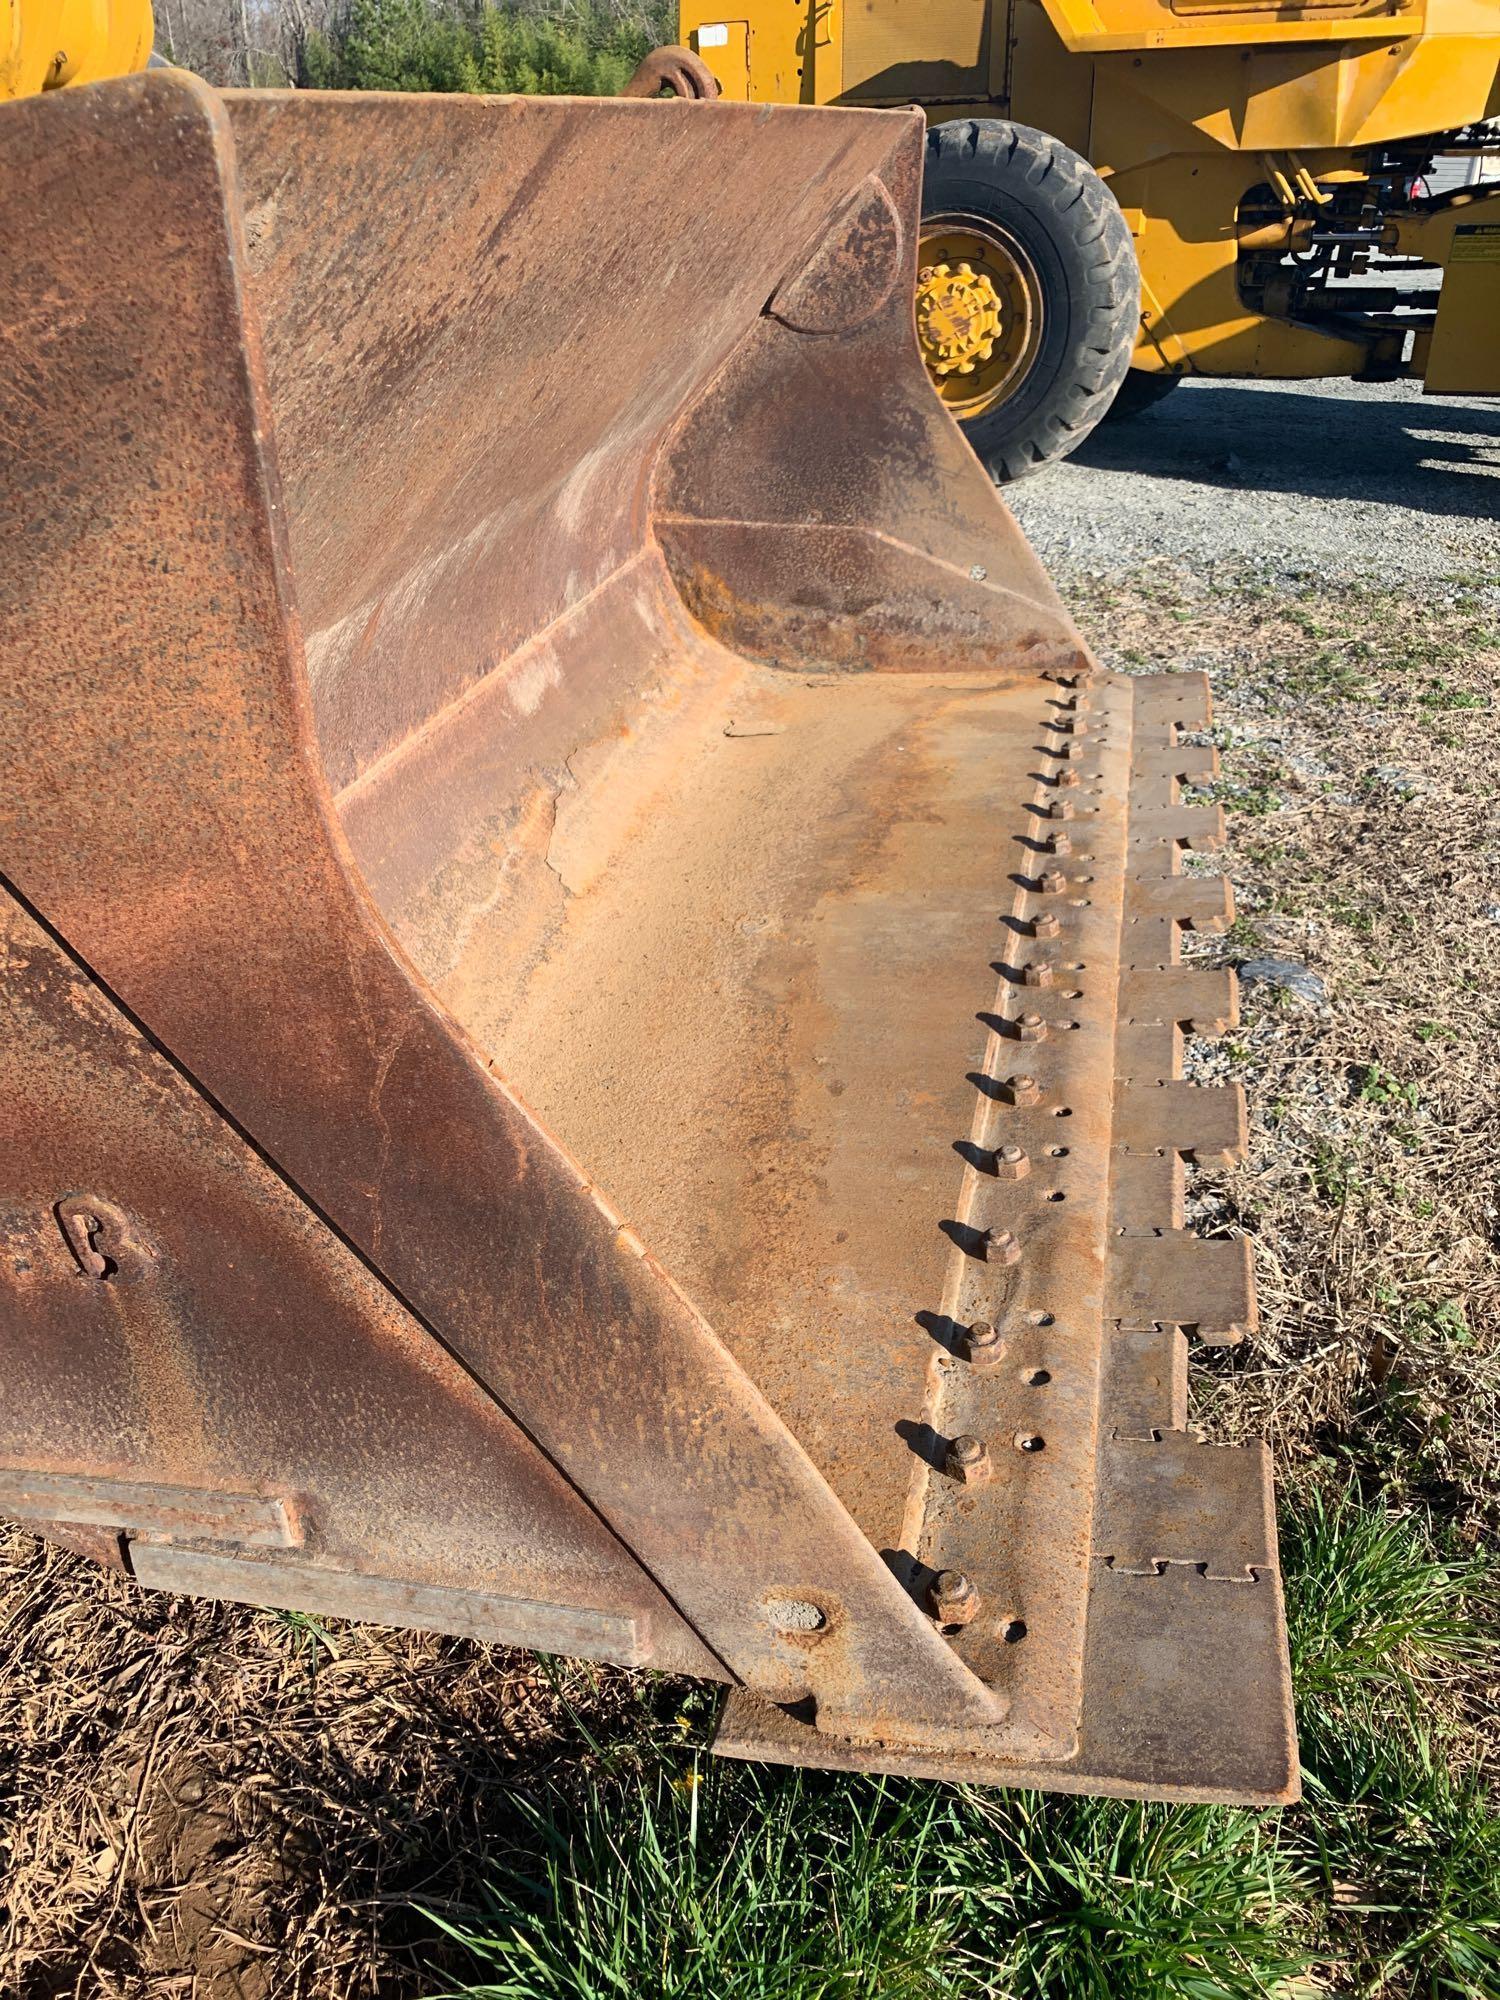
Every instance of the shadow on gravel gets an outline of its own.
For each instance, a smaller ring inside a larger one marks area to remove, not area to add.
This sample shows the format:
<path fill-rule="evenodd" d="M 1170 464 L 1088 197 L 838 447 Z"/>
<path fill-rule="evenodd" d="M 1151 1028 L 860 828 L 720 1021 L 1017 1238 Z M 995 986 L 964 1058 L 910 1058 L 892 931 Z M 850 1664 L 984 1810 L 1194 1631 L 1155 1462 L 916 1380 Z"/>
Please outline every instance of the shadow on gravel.
<path fill-rule="evenodd" d="M 1104 471 L 1134 472 L 1231 490 L 1252 489 L 1335 499 L 1354 499 L 1467 518 L 1500 518 L 1500 400 L 1376 401 L 1333 386 L 1324 394 L 1224 382 L 1186 382 L 1158 406 L 1137 416 L 1109 418 L 1070 457 L 1074 464 Z"/>

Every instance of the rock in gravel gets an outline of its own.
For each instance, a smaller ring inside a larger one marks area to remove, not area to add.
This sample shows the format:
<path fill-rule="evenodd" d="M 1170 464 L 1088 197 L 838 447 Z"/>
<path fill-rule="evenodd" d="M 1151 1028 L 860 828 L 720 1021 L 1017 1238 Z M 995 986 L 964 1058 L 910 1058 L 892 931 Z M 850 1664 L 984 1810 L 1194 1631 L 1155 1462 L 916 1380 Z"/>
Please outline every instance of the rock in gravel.
<path fill-rule="evenodd" d="M 1372 781 L 1390 788 L 1405 798 L 1430 794 L 1434 788 L 1430 780 L 1422 775 L 1398 766 L 1386 765 L 1373 768 L 1370 775 Z"/>
<path fill-rule="evenodd" d="M 1259 985 L 1278 987 L 1309 1005 L 1320 1007 L 1327 1004 L 1327 986 L 1324 980 L 1303 963 L 1288 958 L 1265 956 L 1246 959 L 1237 968 L 1240 982 L 1247 990 Z"/>

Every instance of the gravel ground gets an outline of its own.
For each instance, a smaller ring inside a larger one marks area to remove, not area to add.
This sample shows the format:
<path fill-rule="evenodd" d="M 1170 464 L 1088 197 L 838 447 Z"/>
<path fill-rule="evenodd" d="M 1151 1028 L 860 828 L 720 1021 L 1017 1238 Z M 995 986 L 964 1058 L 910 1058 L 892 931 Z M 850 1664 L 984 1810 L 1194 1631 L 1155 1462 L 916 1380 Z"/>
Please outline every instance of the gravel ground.
<path fill-rule="evenodd" d="M 1007 490 L 1007 499 L 1042 557 L 1063 584 L 1071 571 L 1099 574 L 1162 558 L 1198 569 L 1229 564 L 1267 580 L 1287 570 L 1398 587 L 1407 581 L 1435 582 L 1500 567 L 1500 399 L 1427 398 L 1411 383 L 1187 381 L 1150 413 L 1105 423 L 1069 460 Z"/>

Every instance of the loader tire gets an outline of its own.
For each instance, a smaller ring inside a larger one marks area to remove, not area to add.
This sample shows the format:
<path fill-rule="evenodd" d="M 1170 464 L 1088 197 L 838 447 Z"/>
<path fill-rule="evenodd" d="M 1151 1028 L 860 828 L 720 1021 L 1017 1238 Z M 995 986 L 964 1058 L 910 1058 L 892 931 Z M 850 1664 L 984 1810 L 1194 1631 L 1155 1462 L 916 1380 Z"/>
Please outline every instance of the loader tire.
<path fill-rule="evenodd" d="M 1139 271 L 1125 216 L 1090 162 L 1044 132 L 1007 121 L 986 119 L 938 125 L 928 132 L 917 296 L 918 333 L 933 384 L 997 483 L 1016 479 L 1074 450 L 1108 411 L 1127 371 L 1139 323 Z"/>

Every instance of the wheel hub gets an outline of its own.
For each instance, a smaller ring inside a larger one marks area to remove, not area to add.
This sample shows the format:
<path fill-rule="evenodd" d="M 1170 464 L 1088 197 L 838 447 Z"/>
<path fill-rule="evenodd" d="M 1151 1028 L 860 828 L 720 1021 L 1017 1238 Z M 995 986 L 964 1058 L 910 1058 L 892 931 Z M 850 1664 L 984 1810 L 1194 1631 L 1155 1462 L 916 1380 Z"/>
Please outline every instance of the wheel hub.
<path fill-rule="evenodd" d="M 1001 330 L 1002 303 L 990 278 L 964 261 L 955 266 L 943 261 L 920 269 L 916 292 L 916 321 L 919 340 L 929 371 L 938 377 L 972 374 L 977 364 L 990 359 Z"/>

